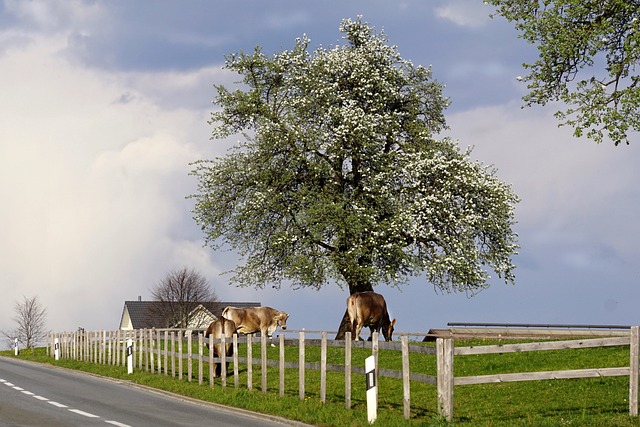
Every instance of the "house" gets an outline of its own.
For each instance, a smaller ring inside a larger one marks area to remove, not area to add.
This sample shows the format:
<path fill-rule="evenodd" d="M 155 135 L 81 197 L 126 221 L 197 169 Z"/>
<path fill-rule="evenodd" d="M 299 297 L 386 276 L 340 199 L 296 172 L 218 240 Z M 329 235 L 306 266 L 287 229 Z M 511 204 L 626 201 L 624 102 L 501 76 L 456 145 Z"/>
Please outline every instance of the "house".
<path fill-rule="evenodd" d="M 120 330 L 128 330 L 150 328 L 166 328 L 166 319 L 162 314 L 162 305 L 167 303 L 152 301 L 142 301 L 140 298 L 136 301 L 125 301 L 119 327 Z M 220 317 L 223 309 L 227 306 L 232 306 L 244 308 L 255 307 L 259 307 L 262 305 L 257 302 L 204 302 L 198 304 L 189 314 L 189 329 L 198 329 L 205 328 L 210 323 Z M 177 327 L 175 324 L 171 327 Z"/>

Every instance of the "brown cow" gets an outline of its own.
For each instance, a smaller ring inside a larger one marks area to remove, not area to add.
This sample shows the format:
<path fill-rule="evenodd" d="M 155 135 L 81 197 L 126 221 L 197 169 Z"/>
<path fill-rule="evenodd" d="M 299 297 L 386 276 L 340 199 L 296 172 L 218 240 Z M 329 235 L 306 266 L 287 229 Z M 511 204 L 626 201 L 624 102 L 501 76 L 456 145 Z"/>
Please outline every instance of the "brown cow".
<path fill-rule="evenodd" d="M 347 309 L 350 320 L 350 324 L 354 335 L 354 340 L 359 340 L 359 336 L 361 329 L 365 326 L 369 326 L 371 333 L 382 330 L 383 335 L 386 341 L 391 341 L 396 320 L 390 321 L 385 301 L 382 295 L 370 291 L 366 292 L 355 293 L 349 296 L 347 300 Z"/>
<path fill-rule="evenodd" d="M 222 317 L 231 320 L 236 324 L 238 333 L 247 334 L 251 334 L 260 331 L 262 335 L 265 335 L 270 338 L 275 330 L 279 326 L 286 331 L 286 323 L 289 316 L 286 312 L 276 310 L 270 307 L 262 307 L 240 308 L 227 306 L 222 313 Z"/>
<path fill-rule="evenodd" d="M 233 356 L 233 347 L 231 339 L 236 332 L 236 324 L 232 321 L 221 317 L 211 323 L 207 329 L 205 335 L 207 339 L 207 346 L 209 336 L 212 335 L 215 341 L 224 336 L 225 338 L 225 348 L 223 349 L 221 342 L 214 343 L 213 348 L 209 350 L 213 352 L 214 357 L 220 358 L 223 354 L 227 357 Z M 219 363 L 215 363 L 214 377 L 222 376 L 222 364 L 218 362 Z M 228 373 L 229 362 L 226 362 L 226 369 Z"/>

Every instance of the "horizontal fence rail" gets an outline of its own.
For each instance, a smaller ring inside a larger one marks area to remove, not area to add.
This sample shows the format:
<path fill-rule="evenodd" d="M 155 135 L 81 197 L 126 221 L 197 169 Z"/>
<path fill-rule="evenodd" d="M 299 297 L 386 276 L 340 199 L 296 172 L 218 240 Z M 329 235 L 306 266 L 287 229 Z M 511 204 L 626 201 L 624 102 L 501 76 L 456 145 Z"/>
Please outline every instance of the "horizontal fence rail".
<path fill-rule="evenodd" d="M 539 329 L 543 328 L 552 329 L 625 329 L 630 329 L 632 326 L 624 325 L 604 325 L 582 324 L 560 324 L 538 323 L 487 323 L 465 322 L 450 322 L 446 324 L 451 327 L 484 327 L 491 328 L 495 327 L 506 328 L 526 328 Z"/>
<path fill-rule="evenodd" d="M 50 334 L 47 345 L 50 356 L 103 364 L 126 366 L 129 353 L 135 370 L 175 377 L 181 380 L 203 382 L 208 375 L 209 387 L 214 387 L 214 364 L 220 364 L 221 372 L 219 381 L 222 387 L 227 387 L 227 377 L 232 377 L 234 387 L 240 387 L 240 363 L 246 367 L 246 388 L 254 390 L 253 366 L 261 366 L 260 391 L 267 393 L 267 374 L 278 370 L 278 392 L 282 397 L 285 392 L 285 372 L 298 370 L 298 393 L 301 400 L 306 398 L 306 371 L 320 371 L 320 400 L 326 403 L 326 381 L 327 371 L 344 375 L 345 393 L 345 406 L 351 409 L 352 391 L 352 375 L 365 375 L 364 360 L 353 361 L 352 350 L 359 349 L 369 350 L 375 359 L 376 376 L 401 380 L 403 384 L 402 402 L 405 418 L 409 420 L 411 411 L 410 382 L 423 383 L 437 387 L 438 413 L 450 421 L 453 417 L 453 386 L 507 382 L 615 376 L 629 376 L 629 411 L 631 416 L 638 416 L 638 386 L 639 326 L 629 327 L 624 336 L 557 341 L 456 347 L 454 337 L 436 338 L 436 345 L 410 344 L 409 336 L 424 337 L 428 334 L 400 333 L 400 342 L 379 342 L 378 334 L 374 333 L 371 341 L 351 341 L 349 332 L 346 340 L 328 340 L 326 331 L 287 331 L 287 338 L 283 332 L 273 341 L 265 336 L 246 335 L 225 339 L 204 338 L 203 331 L 168 329 L 147 329 L 127 331 L 82 331 Z M 630 346 L 629 366 L 584 369 L 468 376 L 454 376 L 454 357 L 493 354 L 603 347 Z M 423 354 L 436 357 L 436 375 L 411 371 L 410 354 Z M 402 370 L 378 368 L 379 350 L 401 352 Z M 232 356 L 213 357 L 213 352 L 206 349 L 218 343 L 230 344 L 234 350 Z M 327 363 L 327 348 L 336 347 L 344 350 L 344 364 Z M 306 350 L 310 347 L 320 347 L 320 360 L 307 360 Z M 297 348 L 298 354 L 297 360 L 285 360 L 285 348 Z M 267 347 L 279 347 L 277 360 L 267 359 Z M 246 345 L 244 354 L 239 354 L 240 344 Z M 231 372 L 226 371 L 228 362 L 234 364 Z M 254 345 L 260 345 L 259 354 L 254 354 Z M 132 344 L 131 349 L 126 346 L 130 339 Z M 308 335 L 321 337 L 308 339 Z"/>

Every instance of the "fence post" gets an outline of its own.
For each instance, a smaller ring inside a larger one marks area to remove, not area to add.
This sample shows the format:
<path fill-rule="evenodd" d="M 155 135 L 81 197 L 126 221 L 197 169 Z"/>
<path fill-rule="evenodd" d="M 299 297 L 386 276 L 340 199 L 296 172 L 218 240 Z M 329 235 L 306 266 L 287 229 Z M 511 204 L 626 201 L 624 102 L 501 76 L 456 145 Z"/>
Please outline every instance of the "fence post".
<path fill-rule="evenodd" d="M 106 334 L 106 344 L 107 348 L 106 355 L 106 360 L 105 364 L 110 365 L 114 364 L 113 363 L 113 332 L 111 331 L 107 331 Z"/>
<path fill-rule="evenodd" d="M 261 334 L 261 376 L 262 382 L 261 384 L 262 392 L 265 393 L 267 392 L 267 334 Z"/>
<path fill-rule="evenodd" d="M 299 333 L 299 396 L 300 400 L 304 400 L 305 392 L 305 334 L 304 330 Z"/>
<path fill-rule="evenodd" d="M 171 339 L 170 337 L 171 343 L 171 377 L 175 379 L 175 364 L 176 354 L 175 356 L 176 350 L 176 335 L 175 331 L 171 331 L 170 336 L 171 334 Z"/>
<path fill-rule="evenodd" d="M 199 347 L 198 358 L 198 384 L 201 385 L 203 384 L 203 334 L 200 332 L 198 335 L 198 343 Z"/>
<path fill-rule="evenodd" d="M 351 366 L 352 360 L 351 353 L 352 343 L 351 336 L 351 332 L 345 332 L 345 401 L 346 409 L 351 409 Z"/>
<path fill-rule="evenodd" d="M 140 330 L 139 335 L 139 355 L 138 359 L 140 370 L 144 368 L 148 370 L 148 366 L 147 357 L 148 357 L 147 350 L 147 329 L 145 328 Z"/>
<path fill-rule="evenodd" d="M 410 376 L 409 355 L 409 351 L 408 336 L 405 335 L 401 336 L 402 360 L 402 367 L 403 389 L 403 395 L 404 419 L 410 419 Z"/>
<path fill-rule="evenodd" d="M 215 363 L 214 360 L 214 342 L 213 333 L 211 333 L 208 338 L 209 350 L 209 383 L 210 387 L 213 387 L 214 385 Z"/>
<path fill-rule="evenodd" d="M 252 355 L 253 339 L 253 334 L 246 334 L 247 342 L 247 387 L 250 392 L 253 388 L 253 359 Z"/>
<path fill-rule="evenodd" d="M 141 353 L 141 349 L 139 347 L 138 340 L 139 332 L 133 328 L 132 332 L 131 337 L 133 341 L 133 367 L 136 368 L 140 369 L 140 366 L 139 362 L 136 366 L 136 361 L 139 360 L 139 354 Z"/>
<path fill-rule="evenodd" d="M 226 338 L 224 332 L 220 338 L 222 352 L 219 356 L 221 369 L 220 368 L 221 374 L 221 385 L 224 389 L 228 385 L 226 384 L 227 370 L 227 360 L 226 351 L 227 347 Z M 211 348 L 211 352 L 214 350 Z"/>
<path fill-rule="evenodd" d="M 326 403 L 326 389 L 327 367 L 327 332 L 323 331 L 321 335 L 322 339 L 321 344 L 321 357 L 320 366 L 321 371 L 320 374 L 320 399 L 322 403 Z"/>
<path fill-rule="evenodd" d="M 640 326 L 632 326 L 630 332 L 630 370 L 629 393 L 629 408 L 630 416 L 638 417 L 638 402 L 639 358 L 640 336 Z"/>
<path fill-rule="evenodd" d="M 239 386 L 239 363 L 238 338 L 238 334 L 234 332 L 233 339 L 233 350 L 234 372 L 234 387 L 237 389 Z"/>
<path fill-rule="evenodd" d="M 161 347 L 162 349 L 161 342 L 161 332 L 158 330 L 156 330 L 157 354 L 157 370 L 158 374 L 162 374 L 162 352 Z"/>
<path fill-rule="evenodd" d="M 169 371 L 168 362 L 168 355 L 169 341 L 168 336 L 169 338 L 169 334 L 168 330 L 164 330 L 164 370 L 165 376 L 168 376 Z"/>
<path fill-rule="evenodd" d="M 120 366 L 120 362 L 121 358 L 120 357 L 122 351 L 123 355 L 125 353 L 121 350 L 124 348 L 124 344 L 121 348 L 121 332 L 119 328 L 115 333 L 116 337 L 115 338 L 115 346 L 114 351 L 115 359 L 114 363 L 116 366 Z"/>
<path fill-rule="evenodd" d="M 438 405 L 438 411 L 441 416 L 444 416 L 447 421 L 451 421 L 453 417 L 453 384 L 454 380 L 453 375 L 453 340 L 450 338 L 439 338 L 436 340 L 437 358 L 437 383 Z"/>
<path fill-rule="evenodd" d="M 82 345 L 83 349 L 82 352 L 82 356 L 81 360 L 87 362 L 88 362 L 88 334 L 87 332 L 84 328 L 81 333 Z"/>
<path fill-rule="evenodd" d="M 191 382 L 192 377 L 193 373 L 193 356 L 192 345 L 193 347 L 192 338 L 192 332 L 191 330 L 187 330 L 188 335 L 187 340 L 187 359 L 188 363 L 187 370 L 187 375 L 188 377 L 186 381 Z"/>
<path fill-rule="evenodd" d="M 149 335 L 148 339 L 149 345 L 149 365 L 151 374 L 155 374 L 155 339 L 154 341 L 155 328 L 153 328 L 149 330 Z"/>
<path fill-rule="evenodd" d="M 279 337 L 279 384 L 280 382 L 279 389 L 280 397 L 284 397 L 285 363 L 285 355 L 284 338 L 284 334 L 280 334 Z"/>
<path fill-rule="evenodd" d="M 375 331 L 372 334 L 372 356 L 374 356 L 375 366 L 376 376 L 377 374 L 378 370 L 378 366 L 379 344 L 379 332 Z"/>
<path fill-rule="evenodd" d="M 183 376 L 183 337 L 181 329 L 178 334 L 178 376 L 179 380 L 182 380 Z"/>

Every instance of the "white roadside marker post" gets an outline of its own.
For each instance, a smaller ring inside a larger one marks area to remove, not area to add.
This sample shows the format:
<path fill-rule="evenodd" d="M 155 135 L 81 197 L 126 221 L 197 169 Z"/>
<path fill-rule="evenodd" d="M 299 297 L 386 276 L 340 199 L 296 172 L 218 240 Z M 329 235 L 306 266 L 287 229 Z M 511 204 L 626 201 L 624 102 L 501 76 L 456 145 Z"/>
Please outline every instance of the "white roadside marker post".
<path fill-rule="evenodd" d="M 60 356 L 59 345 L 59 338 L 55 338 L 54 341 L 54 356 L 56 361 L 59 360 Z"/>
<path fill-rule="evenodd" d="M 15 356 L 18 356 L 19 352 L 18 345 L 18 338 L 15 338 L 14 345 Z"/>
<path fill-rule="evenodd" d="M 133 372 L 133 343 L 132 339 L 128 339 L 127 342 L 127 349 L 126 347 L 127 355 L 127 366 L 128 374 L 132 374 Z"/>
<path fill-rule="evenodd" d="M 365 358 L 366 387 L 367 409 L 368 420 L 369 424 L 373 424 L 377 417 L 377 393 L 378 395 L 377 379 L 375 369 L 375 359 L 373 355 Z"/>

